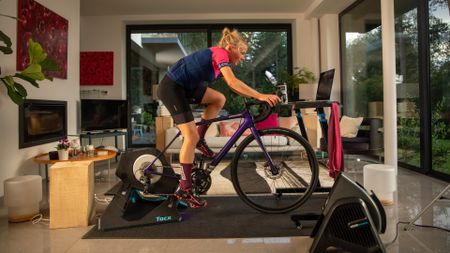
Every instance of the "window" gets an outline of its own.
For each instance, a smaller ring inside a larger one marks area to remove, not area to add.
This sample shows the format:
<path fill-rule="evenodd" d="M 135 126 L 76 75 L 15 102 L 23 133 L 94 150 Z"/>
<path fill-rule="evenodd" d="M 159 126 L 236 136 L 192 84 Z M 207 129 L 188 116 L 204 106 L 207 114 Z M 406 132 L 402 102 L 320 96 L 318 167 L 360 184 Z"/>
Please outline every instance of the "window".
<path fill-rule="evenodd" d="M 419 77 L 419 58 L 418 27 L 417 16 L 418 12 L 417 4 L 413 1 L 407 1 L 402 4 L 396 4 L 395 11 L 396 50 L 396 64 L 397 78 L 396 82 L 397 90 L 398 132 L 397 130 L 398 140 L 398 159 L 401 163 L 416 167 L 420 167 L 421 159 L 420 120 L 420 116 Z"/>
<path fill-rule="evenodd" d="M 430 64 L 430 91 L 431 113 L 431 146 L 432 152 L 431 159 L 432 163 L 431 170 L 450 176 L 450 17 L 448 1 L 444 0 L 433 0 L 428 3 L 429 14 L 428 23 L 429 29 L 428 29 Z"/>
<path fill-rule="evenodd" d="M 447 0 L 440 0 L 418 1 L 409 0 L 407 1 L 395 1 L 396 66 L 397 76 L 396 80 L 397 94 L 398 124 L 398 158 L 401 165 L 426 172 L 431 171 L 441 177 L 449 177 L 450 173 L 450 55 L 450 14 Z M 342 73 L 344 114 L 355 116 L 382 117 L 382 104 L 375 105 L 375 101 L 382 101 L 383 93 L 382 73 L 380 5 L 379 1 L 362 0 L 356 3 L 340 14 Z"/>
<path fill-rule="evenodd" d="M 164 76 L 167 69 L 179 59 L 200 49 L 215 45 L 221 37 L 221 32 L 225 25 L 137 25 L 127 27 L 127 89 L 130 106 L 130 146 L 154 146 L 156 141 L 155 130 L 155 118 L 158 114 L 159 103 L 155 93 L 155 87 Z M 283 71 L 292 72 L 291 41 L 291 26 L 286 24 L 268 25 L 227 25 L 230 29 L 237 28 L 249 42 L 249 48 L 247 52 L 246 59 L 242 64 L 233 68 L 235 75 L 240 79 L 261 92 L 271 92 L 275 88 L 264 78 L 264 71 L 268 69 L 279 77 Z M 227 98 L 227 102 L 222 113 L 233 113 L 242 109 L 243 98 L 230 91 L 223 80 L 218 80 L 208 85 L 212 88 L 222 91 Z M 201 113 L 201 107 L 193 113 Z"/>

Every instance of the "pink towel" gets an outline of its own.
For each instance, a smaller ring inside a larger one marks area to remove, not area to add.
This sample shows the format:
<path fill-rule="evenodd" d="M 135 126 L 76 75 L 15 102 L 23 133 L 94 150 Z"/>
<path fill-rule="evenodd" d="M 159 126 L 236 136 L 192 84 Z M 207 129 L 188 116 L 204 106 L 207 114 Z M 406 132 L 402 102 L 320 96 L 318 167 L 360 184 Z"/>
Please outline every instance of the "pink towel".
<path fill-rule="evenodd" d="M 339 117 L 339 110 L 338 105 L 335 101 L 331 106 L 331 110 L 328 127 L 328 140 L 327 149 L 328 153 L 329 161 L 328 161 L 329 175 L 335 179 L 341 172 L 344 168 L 343 151 L 341 136 L 340 132 Z"/>

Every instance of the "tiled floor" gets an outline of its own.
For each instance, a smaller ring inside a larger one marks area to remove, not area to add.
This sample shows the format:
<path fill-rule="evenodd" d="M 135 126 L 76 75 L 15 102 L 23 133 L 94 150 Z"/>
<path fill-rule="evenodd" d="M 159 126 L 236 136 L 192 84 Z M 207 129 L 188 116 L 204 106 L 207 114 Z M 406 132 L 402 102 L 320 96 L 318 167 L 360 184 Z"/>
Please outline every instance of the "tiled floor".
<path fill-rule="evenodd" d="M 92 227 L 50 230 L 45 222 L 33 225 L 29 222 L 12 224 L 7 222 L 7 209 L 0 205 L 0 246 L 1 252 L 89 252 L 135 252 L 142 253 L 157 252 L 161 253 L 170 252 L 213 252 L 307 252 L 313 240 L 307 237 L 265 238 L 255 238 L 237 239 L 231 238 L 203 240 L 185 239 L 167 239 L 163 240 L 137 239 L 101 240 L 93 239 L 85 240 L 80 238 Z M 424 207 L 445 187 L 447 183 L 404 169 L 399 168 L 398 191 L 396 197 L 396 204 L 385 207 L 388 218 L 388 231 L 381 237 L 384 243 L 392 241 L 396 233 L 396 225 L 398 221 L 407 221 L 416 215 Z M 435 229 L 415 227 L 413 231 L 403 231 L 405 224 L 399 224 L 399 235 L 397 240 L 387 248 L 387 252 L 450 252 L 450 233 Z M 448 201 L 438 201 L 417 223 L 444 227 L 450 230 L 450 206 Z M 96 172 L 103 172 L 100 176 L 104 180 L 96 180 L 95 190 L 100 198 L 104 197 L 103 193 L 115 184 L 116 180 L 105 180 L 106 174 L 106 164 L 97 163 Z M 217 188 L 212 189 L 217 195 L 227 187 L 228 181 L 213 180 Z M 362 173 L 351 173 L 350 177 L 362 183 Z M 97 203 L 97 209 L 100 213 L 105 207 Z M 45 199 L 42 204 L 44 208 L 49 205 Z M 355 167 L 361 167 L 364 163 L 355 163 Z"/>

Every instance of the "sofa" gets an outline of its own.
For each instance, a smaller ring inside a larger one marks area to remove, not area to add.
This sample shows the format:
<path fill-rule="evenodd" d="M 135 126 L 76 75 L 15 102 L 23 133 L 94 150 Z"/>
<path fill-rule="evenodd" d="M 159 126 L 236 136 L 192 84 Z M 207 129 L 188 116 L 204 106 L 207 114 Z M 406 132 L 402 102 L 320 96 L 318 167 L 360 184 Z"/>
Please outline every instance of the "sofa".
<path fill-rule="evenodd" d="M 225 121 L 212 123 L 205 135 L 205 139 L 209 147 L 215 152 L 219 152 L 224 145 L 229 140 L 231 135 L 236 131 L 243 119 L 234 119 Z M 262 129 L 272 127 L 281 127 L 291 129 L 299 133 L 300 132 L 296 116 L 288 117 L 280 117 L 275 113 L 268 117 L 265 121 L 256 124 L 257 129 Z M 283 146 L 290 145 L 289 138 L 281 136 L 263 136 L 263 143 L 266 145 L 272 145 Z M 182 136 L 180 135 L 168 149 L 165 153 L 169 154 L 178 154 L 182 144 Z M 172 140 L 179 131 L 177 126 L 166 129 L 165 134 L 165 146 Z M 238 140 L 229 152 L 234 153 L 238 145 L 250 134 L 251 134 L 249 128 Z M 254 140 L 250 145 L 254 146 L 258 145 Z M 196 152 L 200 152 L 197 149 Z"/>

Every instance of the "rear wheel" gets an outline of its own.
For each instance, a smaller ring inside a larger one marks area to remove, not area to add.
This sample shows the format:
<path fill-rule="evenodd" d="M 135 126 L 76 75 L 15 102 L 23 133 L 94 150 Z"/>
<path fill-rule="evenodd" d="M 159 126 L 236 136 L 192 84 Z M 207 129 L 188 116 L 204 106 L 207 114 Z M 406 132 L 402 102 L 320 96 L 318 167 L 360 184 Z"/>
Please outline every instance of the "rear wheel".
<path fill-rule="evenodd" d="M 261 148 L 257 143 L 253 135 L 248 136 L 237 148 L 231 167 L 231 175 L 234 188 L 242 200 L 251 207 L 262 212 L 269 213 L 285 213 L 297 208 L 306 202 L 313 192 L 318 182 L 318 163 L 313 150 L 309 143 L 301 136 L 297 133 L 291 130 L 282 128 L 272 128 L 258 131 L 268 154 L 273 162 L 276 171 L 272 170 Z"/>
<path fill-rule="evenodd" d="M 173 193 L 178 184 L 178 178 L 171 166 L 165 159 L 163 155 L 160 155 L 160 151 L 150 148 L 148 149 L 141 149 L 128 151 L 122 155 L 119 165 L 119 171 L 118 175 L 123 181 L 131 184 L 135 189 L 142 190 L 147 186 L 147 191 L 154 193 Z M 149 173 L 144 173 L 147 167 L 149 167 Z"/>

